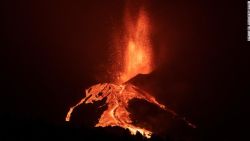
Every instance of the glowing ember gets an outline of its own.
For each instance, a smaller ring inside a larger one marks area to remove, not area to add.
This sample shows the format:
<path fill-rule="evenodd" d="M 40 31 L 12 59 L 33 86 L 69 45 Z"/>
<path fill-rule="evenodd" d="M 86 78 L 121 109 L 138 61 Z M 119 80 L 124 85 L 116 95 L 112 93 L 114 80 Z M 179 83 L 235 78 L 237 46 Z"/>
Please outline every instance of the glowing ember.
<path fill-rule="evenodd" d="M 107 109 L 103 112 L 98 122 L 95 126 L 96 127 L 118 126 L 127 129 L 134 135 L 138 132 L 147 138 L 151 137 L 152 132 L 147 129 L 133 125 L 130 114 L 127 110 L 128 109 L 129 101 L 136 98 L 148 101 L 148 102 L 156 105 L 160 108 L 165 110 L 173 115 L 173 117 L 178 117 L 176 113 L 165 106 L 157 102 L 155 98 L 144 91 L 133 85 L 126 82 L 138 74 L 148 74 L 153 70 L 152 63 L 153 58 L 152 54 L 152 50 L 149 38 L 150 28 L 149 20 L 145 11 L 141 9 L 139 12 L 136 22 L 132 20 L 131 14 L 127 10 L 125 17 L 126 34 L 124 36 L 125 45 L 121 45 L 123 53 L 123 60 L 121 59 L 117 60 L 124 65 L 121 72 L 117 72 L 120 74 L 114 84 L 110 83 L 104 83 L 95 85 L 86 90 L 86 97 L 84 98 L 78 103 L 69 110 L 66 117 L 66 121 L 70 121 L 71 114 L 75 108 L 83 103 L 87 104 L 102 100 L 106 98 L 105 104 L 107 105 Z M 191 127 L 195 128 L 195 126 L 187 121 L 183 118 L 180 119 L 184 120 Z"/>

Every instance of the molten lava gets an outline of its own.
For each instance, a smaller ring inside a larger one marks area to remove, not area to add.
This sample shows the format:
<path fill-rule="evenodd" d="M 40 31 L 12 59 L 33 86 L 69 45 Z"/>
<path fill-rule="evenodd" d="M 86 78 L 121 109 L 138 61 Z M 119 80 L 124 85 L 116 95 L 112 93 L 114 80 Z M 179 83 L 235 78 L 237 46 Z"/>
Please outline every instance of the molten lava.
<path fill-rule="evenodd" d="M 130 114 L 127 110 L 129 101 L 135 98 L 140 99 L 146 100 L 147 101 L 158 106 L 163 109 L 167 108 L 163 105 L 157 102 L 154 97 L 153 97 L 147 93 L 141 90 L 137 87 L 131 84 L 116 85 L 116 84 L 105 83 L 103 84 L 98 84 L 93 86 L 86 90 L 86 97 L 81 100 L 78 104 L 73 107 L 70 108 L 70 110 L 67 115 L 66 120 L 66 121 L 70 121 L 71 114 L 75 107 L 76 107 L 83 103 L 87 104 L 102 100 L 107 97 L 106 102 L 108 108 L 104 111 L 100 118 L 98 124 L 97 122 L 96 127 L 117 126 L 130 130 L 131 134 L 135 135 L 137 131 L 143 135 L 148 138 L 151 136 L 152 132 L 146 129 L 139 127 L 137 127 L 132 124 L 132 120 L 130 118 Z"/>
<path fill-rule="evenodd" d="M 150 26 L 148 17 L 146 13 L 142 8 L 139 12 L 137 21 L 133 22 L 130 12 L 126 12 L 125 18 L 124 23 L 125 21 L 125 27 L 126 31 L 124 39 L 126 44 L 125 45 L 124 55 L 123 70 L 120 77 L 120 82 L 125 82 L 132 78 L 138 74 L 146 74 L 150 73 L 153 69 L 152 65 L 153 55 L 151 46 L 149 32 L 150 34 Z"/>
<path fill-rule="evenodd" d="M 123 59 L 120 58 L 120 62 L 123 67 L 119 73 L 116 83 L 103 83 L 97 84 L 87 89 L 86 90 L 86 96 L 78 103 L 69 110 L 66 117 L 66 121 L 70 121 L 71 114 L 75 108 L 83 103 L 87 104 L 102 100 L 105 98 L 106 100 L 107 109 L 103 112 L 98 122 L 95 126 L 96 127 L 118 126 L 127 129 L 134 135 L 138 132 L 147 138 L 151 137 L 152 132 L 147 129 L 133 125 L 133 123 L 130 117 L 130 114 L 127 109 L 128 109 L 129 101 L 136 98 L 148 101 L 148 102 L 156 105 L 160 108 L 165 110 L 170 113 L 175 117 L 177 117 L 176 113 L 165 106 L 156 101 L 154 97 L 130 83 L 126 82 L 138 74 L 146 74 L 150 73 L 153 69 L 152 63 L 153 55 L 149 36 L 150 32 L 150 26 L 148 17 L 145 11 L 142 8 L 139 13 L 136 21 L 132 20 L 131 14 L 127 10 L 125 17 L 125 25 L 126 33 L 123 38 L 126 45 L 121 45 L 121 49 L 123 53 Z M 180 118 L 183 120 L 190 126 L 195 128 L 195 126 L 187 121 L 183 118 Z"/>

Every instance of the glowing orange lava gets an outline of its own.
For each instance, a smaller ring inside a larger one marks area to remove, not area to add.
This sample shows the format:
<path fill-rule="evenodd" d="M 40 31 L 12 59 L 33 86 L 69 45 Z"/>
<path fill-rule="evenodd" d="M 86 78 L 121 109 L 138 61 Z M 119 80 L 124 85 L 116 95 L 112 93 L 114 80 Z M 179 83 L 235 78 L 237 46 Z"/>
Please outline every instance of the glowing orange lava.
<path fill-rule="evenodd" d="M 122 73 L 120 77 L 120 82 L 125 82 L 127 81 L 138 74 L 146 74 L 150 73 L 153 69 L 152 64 L 153 58 L 152 54 L 153 55 L 151 46 L 149 32 L 150 34 L 150 26 L 148 17 L 145 11 L 145 10 L 141 9 L 139 12 L 138 16 L 137 21 L 133 21 L 130 13 L 126 12 L 125 18 L 124 23 L 125 21 L 125 27 L 126 31 L 124 39 L 126 44 L 125 43 L 124 58 L 123 69 Z"/>
<path fill-rule="evenodd" d="M 155 98 L 149 94 L 135 86 L 127 82 L 129 80 L 138 74 L 146 74 L 150 73 L 153 69 L 153 54 L 151 46 L 149 34 L 150 34 L 150 26 L 148 17 L 145 11 L 142 8 L 139 13 L 136 21 L 132 20 L 131 14 L 128 12 L 126 12 L 125 19 L 126 34 L 124 36 L 125 45 L 120 45 L 122 46 L 123 58 L 120 58 L 118 61 L 123 64 L 119 77 L 117 78 L 118 82 L 114 83 L 103 83 L 97 84 L 87 89 L 86 90 L 86 96 L 78 103 L 74 106 L 70 108 L 68 112 L 65 120 L 70 122 L 71 114 L 76 107 L 84 103 L 86 104 L 91 103 L 102 100 L 106 98 L 105 104 L 107 105 L 107 109 L 103 112 L 98 122 L 95 126 L 96 127 L 118 126 L 129 130 L 134 136 L 138 132 L 147 138 L 151 138 L 152 131 L 144 128 L 133 125 L 132 121 L 130 117 L 130 113 L 127 111 L 128 107 L 129 101 L 136 98 L 148 101 L 148 102 L 156 105 L 160 108 L 165 110 L 170 113 L 175 117 L 177 117 L 176 113 L 168 108 L 164 105 L 157 102 Z M 183 118 L 180 118 L 183 120 L 190 126 L 195 128 L 195 126 L 187 121 Z"/>
<path fill-rule="evenodd" d="M 147 93 L 141 90 L 137 87 L 131 84 L 116 85 L 116 84 L 105 83 L 103 84 L 98 84 L 93 86 L 86 90 L 86 97 L 81 100 L 78 104 L 70 108 L 70 110 L 67 115 L 66 117 L 66 121 L 70 121 L 71 114 L 75 107 L 76 107 L 83 103 L 87 104 L 102 100 L 107 97 L 106 102 L 108 108 L 104 111 L 95 127 L 117 126 L 127 129 L 134 135 L 138 132 L 142 134 L 144 136 L 150 139 L 152 132 L 148 130 L 141 127 L 138 127 L 132 124 L 132 120 L 130 118 L 130 114 L 127 110 L 129 101 L 135 98 L 145 100 L 160 107 L 161 108 L 167 110 L 165 106 L 157 102 L 154 97 L 153 97 Z"/>

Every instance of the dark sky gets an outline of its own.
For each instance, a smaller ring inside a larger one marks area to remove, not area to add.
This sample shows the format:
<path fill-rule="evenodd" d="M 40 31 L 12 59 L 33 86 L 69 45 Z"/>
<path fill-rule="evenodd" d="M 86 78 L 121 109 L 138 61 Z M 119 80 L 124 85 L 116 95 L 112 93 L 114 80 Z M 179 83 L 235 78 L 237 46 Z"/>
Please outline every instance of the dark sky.
<path fill-rule="evenodd" d="M 61 127 L 65 124 L 64 119 L 68 109 L 84 96 L 83 91 L 90 86 L 99 82 L 107 81 L 110 59 L 109 57 L 112 51 L 114 33 L 121 30 L 124 8 L 126 1 L 110 0 L 101 2 L 97 1 L 74 0 L 70 1 L 64 0 L 48 1 L 50 0 L 34 1 L 22 0 L 24 1 L 7 1 L 1 2 L 1 35 L 1 55 L 2 59 L 1 68 L 2 79 L 1 106 L 2 121 L 6 124 L 1 128 L 8 129 L 5 134 L 15 136 L 18 128 L 29 123 L 36 129 L 40 129 L 37 124 L 45 123 L 49 127 Z M 248 69 L 249 63 L 249 45 L 246 41 L 246 3 L 224 1 L 218 2 L 175 2 L 163 0 L 131 2 L 132 8 L 137 8 L 141 5 L 146 5 L 153 26 L 152 41 L 156 56 L 155 63 L 158 67 L 151 75 L 135 78 L 134 82 L 153 94 L 162 102 L 194 122 L 198 125 L 197 134 L 192 134 L 202 140 L 238 139 L 241 135 L 237 131 L 244 134 L 245 116 L 248 112 L 247 107 L 246 89 L 249 85 Z"/>

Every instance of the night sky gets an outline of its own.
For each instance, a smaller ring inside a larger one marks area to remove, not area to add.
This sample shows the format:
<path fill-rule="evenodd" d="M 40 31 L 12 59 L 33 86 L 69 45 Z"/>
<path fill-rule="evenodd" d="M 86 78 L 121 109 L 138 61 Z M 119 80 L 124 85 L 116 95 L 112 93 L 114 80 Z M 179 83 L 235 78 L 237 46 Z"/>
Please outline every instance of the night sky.
<path fill-rule="evenodd" d="M 74 140 L 78 139 L 85 140 L 90 137 L 94 136 L 93 140 L 145 140 L 140 136 L 130 136 L 128 131 L 118 128 L 92 128 L 100 115 L 96 104 L 79 107 L 73 115 L 73 120 L 70 124 L 64 121 L 68 108 L 77 103 L 84 96 L 84 89 L 101 82 L 109 82 L 111 56 L 115 52 L 111 50 L 114 45 L 114 36 L 122 30 L 124 10 L 126 4 L 126 0 L 110 0 L 104 1 L 88 0 L 44 0 L 38 1 L 26 0 L 18 1 L 1 1 L 1 58 L 1 82 L 1 127 L 0 140 L 46 140 L 51 139 L 58 140 L 69 139 Z M 198 129 L 191 129 L 179 121 L 174 120 L 165 115 L 157 108 L 141 101 L 134 101 L 131 105 L 130 110 L 139 119 L 150 122 L 157 133 L 151 140 L 189 141 L 206 140 L 241 140 L 246 135 L 248 104 L 247 91 L 249 87 L 249 55 L 250 47 L 247 41 L 247 16 L 246 2 L 234 2 L 226 1 L 214 2 L 210 1 L 204 2 L 176 2 L 164 0 L 140 0 L 135 2 L 131 1 L 131 9 L 138 9 L 141 5 L 145 6 L 152 22 L 152 43 L 155 54 L 155 61 L 156 68 L 150 75 L 141 75 L 130 81 L 154 95 L 160 102 L 168 106 L 197 125 Z"/>

